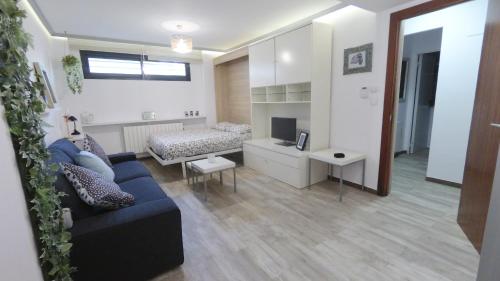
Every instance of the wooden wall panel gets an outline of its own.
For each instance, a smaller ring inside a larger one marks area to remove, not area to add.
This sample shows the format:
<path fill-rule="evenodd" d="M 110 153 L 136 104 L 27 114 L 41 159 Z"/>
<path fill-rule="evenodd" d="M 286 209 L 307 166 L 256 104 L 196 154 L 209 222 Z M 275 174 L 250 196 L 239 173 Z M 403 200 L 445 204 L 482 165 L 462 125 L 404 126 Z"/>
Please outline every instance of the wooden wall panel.
<path fill-rule="evenodd" d="M 249 79 L 248 56 L 246 56 L 241 58 L 223 63 L 215 66 L 216 103 L 217 117 L 217 122 L 227 121 L 228 122 L 251 124 L 251 109 L 249 87 Z"/>

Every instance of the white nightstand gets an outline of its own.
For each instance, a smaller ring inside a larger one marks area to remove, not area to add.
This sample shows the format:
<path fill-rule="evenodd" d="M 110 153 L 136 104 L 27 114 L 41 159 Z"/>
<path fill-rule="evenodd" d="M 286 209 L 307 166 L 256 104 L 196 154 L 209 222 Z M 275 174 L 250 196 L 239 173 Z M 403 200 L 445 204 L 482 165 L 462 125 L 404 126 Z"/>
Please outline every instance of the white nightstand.
<path fill-rule="evenodd" d="M 338 166 L 340 169 L 340 182 L 339 201 L 342 201 L 343 183 L 343 168 L 352 164 L 362 161 L 363 165 L 362 174 L 362 191 L 365 187 L 365 173 L 366 159 L 366 155 L 356 152 L 338 148 L 332 148 L 328 149 L 309 153 L 309 172 L 311 169 L 311 161 L 314 160 L 320 161 L 328 164 L 328 170 L 330 173 L 330 167 Z M 344 153 L 346 157 L 342 158 L 335 158 L 334 155 L 336 153 Z M 309 184 L 310 182 L 310 176 L 309 178 Z"/>

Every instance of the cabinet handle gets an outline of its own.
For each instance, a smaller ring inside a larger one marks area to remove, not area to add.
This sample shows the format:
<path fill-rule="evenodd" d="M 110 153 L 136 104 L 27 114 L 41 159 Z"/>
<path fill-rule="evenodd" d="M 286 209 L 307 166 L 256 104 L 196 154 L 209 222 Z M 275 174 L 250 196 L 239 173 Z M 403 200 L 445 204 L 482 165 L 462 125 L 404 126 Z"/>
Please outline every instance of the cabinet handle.
<path fill-rule="evenodd" d="M 491 123 L 490 125 L 497 128 L 500 128 L 500 124 L 498 123 Z"/>

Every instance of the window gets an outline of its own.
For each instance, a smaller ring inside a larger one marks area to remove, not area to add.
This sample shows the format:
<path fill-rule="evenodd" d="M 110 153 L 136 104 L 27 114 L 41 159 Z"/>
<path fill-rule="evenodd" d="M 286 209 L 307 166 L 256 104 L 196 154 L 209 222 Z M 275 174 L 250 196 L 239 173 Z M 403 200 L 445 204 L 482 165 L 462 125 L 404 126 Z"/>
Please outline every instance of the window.
<path fill-rule="evenodd" d="M 82 50 L 80 52 L 84 77 L 86 79 L 119 79 L 142 80 L 186 81 L 190 81 L 190 64 L 182 62 L 172 62 L 148 60 L 148 56 L 143 55 L 93 51 Z"/>

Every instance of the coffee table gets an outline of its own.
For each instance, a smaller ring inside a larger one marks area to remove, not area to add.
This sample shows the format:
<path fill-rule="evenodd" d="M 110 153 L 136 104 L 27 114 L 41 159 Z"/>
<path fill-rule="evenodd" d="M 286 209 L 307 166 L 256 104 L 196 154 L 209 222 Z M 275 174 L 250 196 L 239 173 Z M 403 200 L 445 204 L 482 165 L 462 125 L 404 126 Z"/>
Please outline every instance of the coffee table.
<path fill-rule="evenodd" d="M 186 165 L 190 171 L 188 175 L 188 182 L 189 184 L 189 179 L 192 175 L 194 177 L 191 180 L 194 187 L 197 182 L 197 173 L 203 175 L 204 195 L 205 202 L 207 200 L 207 177 L 213 173 L 218 172 L 221 185 L 223 185 L 223 177 L 222 172 L 226 170 L 233 169 L 233 180 L 234 192 L 236 192 L 236 166 L 234 162 L 226 159 L 222 157 L 214 157 L 214 163 L 210 163 L 209 159 L 204 159 L 190 162 Z"/>

